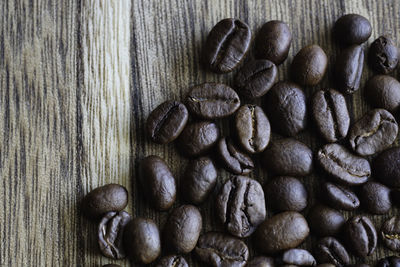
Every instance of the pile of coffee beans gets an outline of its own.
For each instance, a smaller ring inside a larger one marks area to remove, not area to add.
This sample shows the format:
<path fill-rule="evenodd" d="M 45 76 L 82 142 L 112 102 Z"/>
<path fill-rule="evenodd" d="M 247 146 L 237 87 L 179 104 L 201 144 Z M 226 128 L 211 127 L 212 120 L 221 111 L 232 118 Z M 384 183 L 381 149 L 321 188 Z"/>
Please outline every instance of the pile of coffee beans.
<path fill-rule="evenodd" d="M 157 266 L 189 266 L 183 255 L 192 253 L 204 264 L 215 266 L 326 266 L 370 266 L 366 264 L 351 264 L 351 255 L 358 257 L 360 262 L 372 255 L 379 243 L 398 255 L 400 251 L 400 216 L 391 217 L 381 225 L 375 225 L 368 216 L 387 214 L 393 205 L 400 205 L 400 147 L 392 147 L 398 136 L 398 125 L 396 118 L 400 104 L 400 82 L 388 75 L 398 66 L 399 50 L 390 36 L 381 36 L 372 43 L 368 52 L 368 64 L 377 74 L 368 81 L 364 89 L 365 95 L 373 108 L 356 121 L 351 121 L 347 102 L 355 92 L 359 90 L 364 64 L 364 44 L 372 33 L 371 23 L 364 17 L 356 14 L 348 14 L 337 19 L 333 29 L 335 40 L 342 46 L 334 67 L 334 87 L 316 91 L 311 99 L 307 99 L 302 86 L 314 86 L 321 82 L 328 68 L 328 57 L 322 48 L 315 44 L 302 48 L 293 59 L 291 66 L 291 81 L 277 81 L 277 67 L 287 59 L 292 39 L 288 25 L 281 21 L 271 21 L 264 24 L 255 39 L 255 59 L 248 60 L 236 73 L 233 88 L 225 84 L 205 83 L 192 87 L 182 102 L 169 100 L 156 107 L 147 118 L 146 131 L 152 141 L 159 144 L 175 142 L 183 156 L 190 159 L 179 188 L 173 174 L 164 160 L 154 154 L 141 159 L 140 192 L 155 211 L 169 211 L 168 219 L 162 229 L 151 219 L 139 217 L 134 218 L 124 210 L 128 202 L 128 191 L 120 185 L 110 184 L 94 189 L 82 201 L 83 214 L 98 223 L 98 241 L 100 253 L 115 260 L 128 256 L 135 264 L 149 264 L 154 262 Z M 216 73 L 227 73 L 238 69 L 251 48 L 252 34 L 248 25 L 237 19 L 229 18 L 218 22 L 210 32 L 204 47 L 204 66 Z M 322 200 L 311 201 L 318 203 L 306 210 L 312 198 L 301 179 L 318 168 L 325 178 L 320 189 Z M 214 200 L 215 219 L 224 227 L 225 231 L 202 231 L 203 219 L 199 206 L 208 199 Z M 316 151 L 294 138 L 312 124 L 324 143 Z M 256 163 L 260 163 L 273 178 L 263 185 L 247 175 L 259 167 Z M 235 136 L 224 136 L 218 125 L 221 119 L 229 119 Z M 400 258 L 396 255 L 379 260 L 377 266 L 400 266 Z M 298 247 L 312 234 L 317 240 L 312 252 Z M 249 239 L 259 256 L 250 259 L 245 239 Z M 231 173 L 231 177 L 224 182 L 219 179 L 217 166 Z M 171 209 L 179 193 L 186 204 Z M 261 97 L 265 100 L 262 107 L 249 102 Z M 343 211 L 360 211 L 346 220 Z M 267 219 L 268 209 L 275 213 Z M 308 120 L 308 114 L 312 114 L 313 121 Z"/>

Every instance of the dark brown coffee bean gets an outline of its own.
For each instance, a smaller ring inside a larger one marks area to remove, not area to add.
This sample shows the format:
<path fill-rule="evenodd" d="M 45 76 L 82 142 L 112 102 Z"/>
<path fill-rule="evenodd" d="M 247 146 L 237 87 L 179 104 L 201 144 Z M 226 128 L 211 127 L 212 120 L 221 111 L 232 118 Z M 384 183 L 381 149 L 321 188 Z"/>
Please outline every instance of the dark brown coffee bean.
<path fill-rule="evenodd" d="M 250 104 L 242 106 L 237 112 L 235 116 L 235 125 L 238 139 L 243 148 L 249 153 L 258 153 L 264 151 L 269 143 L 270 139 L 270 134 L 271 130 L 269 121 L 262 109 L 258 106 Z"/>
<path fill-rule="evenodd" d="M 190 202 L 195 204 L 199 204 L 205 201 L 210 194 L 213 190 L 216 184 L 217 178 L 217 171 L 213 163 L 210 158 L 206 157 L 202 157 L 191 161 L 187 165 L 184 177 L 181 180 L 182 185 L 181 190 L 185 199 Z"/>
<path fill-rule="evenodd" d="M 195 249 L 195 252 L 198 258 L 203 262 L 215 267 L 244 267 L 246 263 L 249 256 L 249 252 L 248 248 L 244 242 L 237 238 L 231 237 L 231 236 L 216 232 L 209 232 L 200 236 L 200 237 Z"/>
<path fill-rule="evenodd" d="M 285 251 L 282 256 L 282 261 L 286 264 L 290 264 L 298 266 L 314 266 L 316 265 L 316 261 L 312 254 L 306 250 L 302 249 L 291 249 L 286 251 Z"/>
<path fill-rule="evenodd" d="M 400 147 L 395 147 L 388 149 L 383 152 L 377 156 L 373 162 L 373 170 L 376 177 L 383 183 L 390 187 L 400 187 L 400 168 L 397 166 L 400 166 Z"/>
<path fill-rule="evenodd" d="M 117 212 L 123 210 L 126 206 L 128 202 L 128 193 L 125 187 L 117 184 L 108 184 L 97 188 L 89 192 L 83 199 L 81 204 L 82 212 L 87 218 L 95 220 L 106 213 L 113 211 Z"/>
<path fill-rule="evenodd" d="M 218 83 L 205 83 L 196 86 L 192 88 L 186 99 L 186 103 L 187 107 L 191 113 L 198 117 L 206 119 L 213 119 L 226 117 L 233 114 L 240 106 L 240 101 L 239 97 L 235 91 L 227 85 Z"/>
<path fill-rule="evenodd" d="M 340 212 L 336 210 L 323 205 L 318 204 L 312 208 L 308 215 L 308 221 L 310 226 L 311 232 L 319 236 L 334 236 L 340 232 L 345 222 L 345 218 L 343 216 Z"/>
<path fill-rule="evenodd" d="M 393 71 L 397 66 L 399 59 L 399 51 L 394 41 L 388 36 L 381 36 L 375 40 L 370 46 L 368 60 L 368 62 L 371 68 L 378 73 L 387 74 Z"/>
<path fill-rule="evenodd" d="M 343 93 L 352 94 L 358 90 L 360 86 L 361 75 L 363 71 L 364 57 L 364 51 L 362 47 L 357 45 L 353 45 L 346 48 L 338 55 L 335 65 L 335 80 L 338 87 Z"/>
<path fill-rule="evenodd" d="M 165 246 L 169 251 L 174 252 L 179 254 L 184 253 L 182 254 L 188 253 L 192 251 L 196 245 L 198 239 L 202 228 L 202 217 L 198 209 L 191 205 L 183 205 L 179 207 L 174 209 L 169 216 L 167 221 L 164 227 L 163 234 L 163 239 L 165 243 Z"/>
<path fill-rule="evenodd" d="M 369 218 L 364 216 L 355 216 L 347 221 L 347 222 L 344 226 L 343 234 L 347 244 L 349 248 L 352 248 L 353 252 L 358 256 L 362 258 L 369 256 L 375 251 L 377 243 L 377 234 L 375 228 L 373 224 Z"/>
<path fill-rule="evenodd" d="M 254 60 L 249 62 L 236 74 L 235 81 L 235 85 L 238 90 L 240 94 L 246 98 L 258 98 L 264 95 L 268 92 L 275 82 L 277 77 L 277 69 L 274 63 L 268 60 Z"/>
<path fill-rule="evenodd" d="M 379 260 L 376 266 L 377 267 L 399 267 L 400 265 L 400 257 L 395 256 L 391 256 L 389 257 L 383 258 Z"/>
<path fill-rule="evenodd" d="M 289 211 L 287 212 L 280 213 L 266 220 L 260 225 L 255 233 L 255 244 L 261 253 L 272 254 L 299 246 L 306 238 L 309 234 L 309 228 L 307 222 L 303 216 L 297 212 Z"/>
<path fill-rule="evenodd" d="M 257 36 L 255 45 L 256 53 L 257 58 L 269 60 L 273 62 L 277 65 L 280 65 L 287 58 L 291 43 L 292 39 L 291 33 L 287 24 L 281 21 L 273 20 L 275 21 L 270 21 L 264 24 L 259 31 Z"/>
<path fill-rule="evenodd" d="M 251 31 L 247 24 L 237 19 L 231 18 L 227 18 L 218 22 L 209 33 L 204 49 L 203 57 L 205 65 L 211 70 L 217 73 L 225 73 L 230 72 L 236 68 L 241 62 L 245 56 L 249 48 L 251 40 Z"/>
<path fill-rule="evenodd" d="M 198 122 L 194 122 L 187 125 L 184 130 L 181 134 L 178 140 L 179 148 L 186 156 L 193 157 L 201 156 L 207 154 L 213 147 L 218 141 L 219 137 L 219 130 L 217 126 L 214 122 L 206 121 L 202 121 Z"/>
<path fill-rule="evenodd" d="M 387 111 L 383 109 L 375 109 L 368 112 L 351 127 L 349 134 L 349 139 L 352 149 L 360 155 L 365 156 L 372 155 L 389 147 L 396 139 L 398 131 L 398 126 L 394 117 Z"/>
<path fill-rule="evenodd" d="M 124 211 L 118 212 L 110 212 L 106 214 L 101 220 L 98 226 L 98 241 L 100 250 L 103 255 L 110 258 L 117 259 L 121 259 L 125 257 L 125 253 L 123 245 L 123 235 L 125 226 L 129 223 L 132 219 L 131 215 Z"/>
<path fill-rule="evenodd" d="M 310 45 L 301 49 L 296 55 L 293 60 L 291 67 L 291 71 L 294 81 L 301 85 L 308 86 L 312 86 L 317 84 L 321 81 L 325 74 L 327 67 L 328 60 L 326 54 L 320 46 L 316 45 Z"/>
<path fill-rule="evenodd" d="M 176 197 L 176 184 L 175 179 L 166 163 L 160 157 L 151 155 L 147 157 L 142 160 L 141 165 L 141 170 L 140 181 L 144 191 L 144 195 L 147 197 L 151 204 L 156 210 L 163 211 L 168 210 L 172 205 L 175 201 Z"/>
<path fill-rule="evenodd" d="M 269 257 L 261 256 L 259 256 L 252 259 L 252 260 L 247 263 L 246 267 L 275 267 L 274 261 L 273 258 Z"/>
<path fill-rule="evenodd" d="M 322 187 L 322 195 L 325 199 L 327 204 L 337 209 L 349 210 L 348 211 L 357 209 L 360 205 L 360 202 L 356 194 L 348 188 L 337 184 L 329 183 L 331 182 L 325 182 Z"/>
<path fill-rule="evenodd" d="M 131 258 L 133 262 L 143 264 L 148 264 L 152 262 L 160 255 L 161 249 L 160 236 L 158 228 L 156 224 L 150 219 L 136 218 L 131 220 L 125 228 L 124 235 L 124 245 L 127 255 Z"/>
<path fill-rule="evenodd" d="M 188 263 L 187 262 L 183 256 L 177 255 L 169 255 L 161 258 L 159 262 L 154 266 L 159 267 L 189 267 Z"/>
<path fill-rule="evenodd" d="M 391 209 L 392 205 L 390 198 L 390 189 L 382 184 L 374 182 L 368 182 L 361 187 L 359 195 L 361 200 L 361 203 L 365 210 L 373 214 L 383 214 L 387 213 Z"/>
<path fill-rule="evenodd" d="M 248 237 L 255 231 L 257 226 L 263 221 L 265 220 L 266 213 L 264 193 L 261 186 L 257 181 L 245 176 L 234 176 L 224 184 L 217 198 L 216 203 L 217 214 L 225 226 L 228 232 L 233 235 L 239 237 Z"/>
<path fill-rule="evenodd" d="M 271 180 L 265 187 L 265 191 L 267 203 L 275 210 L 280 211 L 300 211 L 306 208 L 307 204 L 307 197 L 308 195 L 306 189 L 302 183 L 297 179 L 293 177 L 281 176 L 283 177 L 277 177 Z"/>
<path fill-rule="evenodd" d="M 334 29 L 335 36 L 339 42 L 346 45 L 355 44 L 360 44 L 368 40 L 372 32 L 372 28 L 370 22 L 364 17 L 360 15 L 356 14 L 348 14 L 341 17 L 335 22 Z"/>
<path fill-rule="evenodd" d="M 350 185 L 357 185 L 366 183 L 371 174 L 371 168 L 368 160 L 353 154 L 344 147 L 338 144 L 327 144 L 320 149 L 317 156 L 320 164 L 325 171 L 331 175 L 331 178 L 340 183 Z"/>
<path fill-rule="evenodd" d="M 382 227 L 380 232 L 381 238 L 385 246 L 391 250 L 396 252 L 400 252 L 400 216 L 393 216 L 393 217 L 383 223 Z"/>
<path fill-rule="evenodd" d="M 346 101 L 343 95 L 337 91 L 333 89 L 329 89 L 327 90 L 320 90 L 315 93 L 313 97 L 312 104 L 312 113 L 315 121 L 317 125 L 319 131 L 324 138 L 329 142 L 335 142 L 346 137 L 350 124 L 350 120 L 349 113 L 347 108 Z"/>
<path fill-rule="evenodd" d="M 277 140 L 271 143 L 268 149 L 263 153 L 263 157 L 262 161 L 264 166 L 271 171 L 277 175 L 288 176 L 305 176 L 311 173 L 312 169 L 313 158 L 311 149 L 309 148 L 303 143 L 291 138 L 286 138 Z"/>
<path fill-rule="evenodd" d="M 247 174 L 251 172 L 254 168 L 254 164 L 251 158 L 246 154 L 242 152 L 235 146 L 231 140 L 224 137 L 219 140 L 218 145 L 218 151 L 219 157 L 225 169 L 235 174 Z"/>
<path fill-rule="evenodd" d="M 314 254 L 318 262 L 323 263 L 331 263 L 337 266 L 347 266 L 350 262 L 350 258 L 347 251 L 344 247 L 336 238 L 332 237 L 326 237 L 319 240 L 315 249 Z M 320 266 L 322 265 L 317 265 Z"/>
<path fill-rule="evenodd" d="M 160 144 L 165 144 L 171 142 L 176 139 L 183 130 L 187 122 L 188 118 L 188 112 L 184 104 L 176 101 L 166 101 L 153 110 L 147 119 L 146 125 L 148 134 L 153 141 Z"/>
<path fill-rule="evenodd" d="M 400 83 L 395 79 L 390 76 L 386 75 L 376 75 L 369 80 L 366 85 L 366 93 L 369 101 L 374 107 L 387 109 L 389 111 L 393 112 L 397 112 L 400 105 Z"/>

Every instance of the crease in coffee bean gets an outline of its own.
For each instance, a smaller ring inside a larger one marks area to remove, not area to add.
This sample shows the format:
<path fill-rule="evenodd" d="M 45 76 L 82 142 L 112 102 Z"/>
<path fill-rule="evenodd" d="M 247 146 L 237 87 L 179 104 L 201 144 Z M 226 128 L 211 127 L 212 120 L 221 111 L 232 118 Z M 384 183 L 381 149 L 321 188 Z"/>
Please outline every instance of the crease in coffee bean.
<path fill-rule="evenodd" d="M 233 216 L 233 215 L 231 211 L 232 209 L 232 205 L 229 204 L 232 203 L 233 198 L 234 200 L 236 190 L 236 186 L 234 182 L 235 181 L 232 181 L 231 186 L 229 193 L 228 199 L 226 203 L 226 212 L 225 221 L 224 223 L 226 227 L 230 222 L 231 220 L 231 216 Z"/>
<path fill-rule="evenodd" d="M 231 28 L 229 32 L 225 35 L 217 50 L 213 60 L 212 59 L 211 64 L 214 68 L 215 65 L 219 65 L 225 56 L 226 53 L 230 44 L 234 38 L 235 34 L 238 32 L 238 28 L 241 28 L 240 22 L 237 20 L 235 20 L 234 23 L 234 27 Z M 237 63 L 239 60 L 236 59 Z"/>
<path fill-rule="evenodd" d="M 385 238 L 386 238 L 391 240 L 400 239 L 400 234 L 388 234 L 384 233 Z"/>
<path fill-rule="evenodd" d="M 359 174 L 360 170 L 353 169 L 352 166 L 350 166 L 346 164 L 345 163 L 343 167 L 340 160 L 338 157 L 337 157 L 332 153 L 327 153 L 324 151 L 320 151 L 319 154 L 327 158 L 328 158 L 338 165 L 340 168 L 344 170 L 348 173 L 353 176 L 359 177 L 361 178 L 365 176 L 369 176 L 371 174 L 368 172 Z"/>
<path fill-rule="evenodd" d="M 383 119 L 381 114 L 379 114 L 380 120 L 379 119 L 379 124 L 371 130 L 362 134 L 357 136 L 354 140 L 355 145 L 355 149 L 356 151 L 358 147 L 362 141 L 365 137 L 369 137 L 377 133 L 382 127 L 385 122 L 392 123 L 396 123 L 395 121 L 389 118 L 389 119 L 384 118 Z"/>
<path fill-rule="evenodd" d="M 340 265 L 338 266 L 342 266 L 345 265 L 343 261 L 341 260 L 340 255 L 336 252 L 336 248 L 335 243 L 331 242 L 333 243 L 328 244 L 330 245 L 328 246 L 323 247 L 323 249 L 329 256 L 334 262 L 334 263 Z"/>
<path fill-rule="evenodd" d="M 375 238 L 374 233 L 373 235 L 373 230 L 371 230 L 370 224 L 363 219 L 363 217 L 361 217 L 360 219 L 359 217 L 358 223 L 361 223 L 368 237 L 368 242 L 367 246 L 368 248 L 367 255 L 369 256 L 374 250 L 375 245 L 373 241 Z"/>
<path fill-rule="evenodd" d="M 323 97 L 327 104 L 327 111 L 331 114 L 332 118 L 333 125 L 334 129 L 334 137 L 335 139 L 340 139 L 340 135 L 338 127 L 338 120 L 335 108 L 333 97 L 330 91 L 324 91 Z M 339 135 L 339 138 L 338 137 Z"/>
<path fill-rule="evenodd" d="M 116 249 L 113 244 L 113 241 L 110 242 L 109 238 L 106 237 L 106 235 L 107 235 L 105 226 L 103 226 L 102 229 L 103 236 L 105 237 L 104 240 L 107 244 L 107 249 L 108 247 L 111 251 L 111 254 L 112 252 L 114 258 L 118 258 L 118 254 L 119 255 Z"/>
<path fill-rule="evenodd" d="M 256 148 L 254 142 L 254 137 L 256 136 L 257 130 L 255 126 L 256 124 L 257 126 L 257 120 L 255 114 L 255 106 L 253 105 L 249 105 L 248 108 L 250 109 L 252 125 L 252 131 L 251 138 L 249 140 L 249 145 L 254 149 L 252 150 L 256 150 Z"/>
<path fill-rule="evenodd" d="M 157 124 L 153 132 L 152 133 L 152 137 L 158 133 L 159 131 L 169 118 L 172 113 L 177 109 L 178 109 L 180 104 L 178 103 L 176 104 L 168 110 L 168 111 Z"/>
<path fill-rule="evenodd" d="M 250 188 L 250 181 L 247 182 L 245 193 L 244 196 L 244 210 L 242 207 L 241 209 L 243 212 L 245 216 L 242 216 L 242 226 L 243 224 L 243 219 L 246 226 L 244 229 L 245 233 L 246 233 L 250 230 L 252 225 L 250 213 L 249 215 L 248 211 L 248 207 L 250 206 L 248 202 L 248 196 Z"/>
<path fill-rule="evenodd" d="M 229 104 L 232 103 L 237 103 L 238 101 L 238 99 L 236 98 L 226 99 L 228 98 L 216 98 L 212 99 L 206 98 L 202 98 L 191 96 L 189 96 L 189 100 L 191 100 L 193 102 L 199 102 L 197 103 L 206 102 L 224 102 Z"/>
<path fill-rule="evenodd" d="M 199 247 L 202 249 L 208 250 L 213 252 L 213 253 L 217 254 L 218 257 L 222 259 L 222 261 L 228 260 L 241 261 L 246 261 L 245 256 L 243 255 L 239 255 L 240 259 L 237 259 L 237 257 L 224 256 L 221 252 L 214 248 L 208 247 L 203 247 L 205 248 Z"/>
<path fill-rule="evenodd" d="M 274 65 L 271 65 L 267 67 L 262 66 L 260 69 L 253 72 L 251 74 L 244 78 L 243 84 L 249 83 L 251 79 L 256 80 L 261 77 L 263 77 L 265 73 L 266 73 L 274 67 Z"/>
<path fill-rule="evenodd" d="M 242 174 L 247 170 L 251 170 L 254 166 L 254 165 L 241 155 L 235 150 L 233 150 L 234 148 L 232 144 L 227 142 L 226 141 L 226 146 L 228 151 L 230 155 L 239 165 L 241 174 Z"/>

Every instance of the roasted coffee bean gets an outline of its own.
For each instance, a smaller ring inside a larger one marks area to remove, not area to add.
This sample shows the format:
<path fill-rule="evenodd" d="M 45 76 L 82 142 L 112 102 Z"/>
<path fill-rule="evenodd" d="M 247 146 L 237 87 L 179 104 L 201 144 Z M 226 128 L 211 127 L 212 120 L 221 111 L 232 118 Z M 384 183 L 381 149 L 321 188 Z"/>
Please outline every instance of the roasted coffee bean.
<path fill-rule="evenodd" d="M 307 191 L 303 184 L 297 179 L 293 177 L 282 176 L 274 178 L 265 186 L 265 190 L 266 198 L 268 205 L 272 207 L 272 209 L 279 211 L 300 211 L 306 208 L 307 204 Z"/>
<path fill-rule="evenodd" d="M 188 263 L 187 262 L 183 256 L 177 255 L 169 255 L 161 258 L 159 262 L 154 266 L 159 267 L 189 267 Z"/>
<path fill-rule="evenodd" d="M 337 91 L 333 89 L 329 89 L 327 90 L 320 90 L 315 93 L 313 97 L 312 104 L 312 113 L 315 121 L 317 125 L 319 131 L 324 138 L 329 142 L 335 142 L 346 137 L 349 128 L 350 122 L 349 112 L 347 108 L 346 101 L 343 95 Z"/>
<path fill-rule="evenodd" d="M 224 137 L 219 140 L 218 145 L 218 151 L 219 157 L 225 169 L 235 174 L 247 174 L 251 172 L 254 168 L 254 164 L 251 158 L 246 154 L 242 152 L 235 146 L 231 140 Z"/>
<path fill-rule="evenodd" d="M 376 75 L 369 80 L 366 85 L 366 91 L 367 97 L 369 101 L 374 107 L 387 109 L 389 111 L 393 112 L 397 112 L 400 105 L 400 83 L 394 78 L 390 76 L 386 75 Z"/>
<path fill-rule="evenodd" d="M 228 232 L 237 237 L 248 237 L 255 231 L 257 226 L 263 221 L 265 220 L 266 215 L 265 200 L 263 191 L 261 185 L 256 180 L 243 176 L 234 176 L 225 183 L 220 192 L 217 198 L 216 203 L 217 214 L 225 226 Z"/>
<path fill-rule="evenodd" d="M 280 65 L 287 58 L 291 43 L 292 39 L 291 33 L 287 24 L 281 21 L 274 20 L 268 22 L 263 25 L 258 33 L 255 44 L 256 54 L 257 58 L 265 59 L 269 60 L 273 62 L 277 65 Z"/>
<path fill-rule="evenodd" d="M 395 256 L 391 256 L 379 260 L 376 266 L 377 267 L 399 267 L 400 265 L 400 257 Z"/>
<path fill-rule="evenodd" d="M 89 218 L 94 220 L 98 218 L 106 213 L 113 211 L 117 212 L 123 210 L 126 206 L 128 202 L 128 193 L 125 187 L 117 184 L 108 184 L 97 188 L 89 192 L 83 199 L 81 204 L 82 210 L 82 214 Z"/>
<path fill-rule="evenodd" d="M 236 68 L 243 60 L 249 48 L 251 40 L 251 32 L 248 25 L 240 20 L 232 18 L 227 18 L 218 22 L 209 33 L 204 49 L 203 57 L 205 65 L 211 70 L 217 73 L 225 73 L 230 72 Z"/>
<path fill-rule="evenodd" d="M 206 121 L 201 121 L 199 122 L 194 122 L 187 125 L 184 130 L 181 134 L 178 140 L 179 147 L 186 156 L 193 157 L 201 156 L 209 152 L 218 141 L 219 137 L 219 130 L 217 126 L 214 122 Z"/>
<path fill-rule="evenodd" d="M 240 106 L 240 101 L 239 97 L 235 91 L 227 85 L 218 83 L 203 83 L 192 88 L 186 99 L 186 103 L 187 107 L 191 113 L 198 117 L 206 119 L 210 119 L 223 118 L 232 115 Z"/>
<path fill-rule="evenodd" d="M 335 80 L 338 87 L 343 93 L 352 94 L 358 90 L 360 86 L 361 75 L 363 71 L 364 55 L 364 51 L 362 47 L 357 45 L 353 45 L 346 48 L 338 55 L 335 65 Z"/>
<path fill-rule="evenodd" d="M 103 255 L 110 258 L 117 259 L 121 259 L 125 257 L 125 253 L 123 245 L 123 235 L 125 226 L 129 223 L 132 219 L 131 215 L 124 211 L 118 212 L 110 212 L 106 214 L 101 220 L 98 226 L 98 241 L 100 250 Z"/>
<path fill-rule="evenodd" d="M 308 215 L 308 222 L 312 233 L 322 237 L 327 236 L 334 236 L 340 232 L 343 226 L 346 221 L 342 214 L 336 210 L 323 205 L 318 204 L 313 207 L 310 211 Z"/>
<path fill-rule="evenodd" d="M 356 255 L 362 258 L 369 256 L 375 251 L 377 243 L 377 234 L 375 228 L 373 224 L 369 218 L 364 216 L 355 216 L 347 221 L 347 222 L 344 226 L 343 234 L 346 241 L 348 247 L 351 248 Z"/>
<path fill-rule="evenodd" d="M 147 132 L 150 136 L 151 140 L 157 143 L 161 144 L 165 144 L 170 142 L 176 139 L 180 134 L 183 130 L 187 122 L 188 118 L 188 111 L 184 104 L 176 101 L 166 101 L 153 110 L 147 119 L 146 126 L 147 128 Z"/>
<path fill-rule="evenodd" d="M 316 261 L 312 254 L 306 250 L 302 249 L 291 249 L 286 251 L 285 251 L 282 256 L 282 261 L 286 264 L 291 264 L 299 266 L 314 266 L 316 265 Z"/>
<path fill-rule="evenodd" d="M 264 151 L 269 143 L 270 139 L 270 134 L 271 130 L 269 121 L 262 109 L 258 106 L 250 104 L 242 106 L 237 112 L 235 116 L 235 126 L 239 142 L 245 150 L 249 153 L 258 153 Z"/>
<path fill-rule="evenodd" d="M 306 96 L 299 86 L 290 82 L 279 82 L 273 86 L 267 95 L 265 109 L 272 125 L 272 129 L 276 129 L 280 133 L 289 136 L 293 136 L 304 130 L 307 124 L 307 115 Z"/>
<path fill-rule="evenodd" d="M 148 264 L 152 262 L 160 255 L 161 249 L 160 236 L 159 231 L 157 225 L 150 219 L 140 218 L 136 218 L 131 220 L 125 228 L 124 235 L 124 245 L 127 255 L 131 258 L 133 262 L 143 264 Z"/>
<path fill-rule="evenodd" d="M 186 168 L 184 176 L 181 180 L 181 191 L 185 199 L 190 202 L 196 204 L 201 204 L 210 194 L 213 190 L 216 184 L 217 178 L 217 171 L 211 159 L 207 157 L 202 157 L 189 162 Z"/>
<path fill-rule="evenodd" d="M 375 109 L 368 112 L 351 127 L 349 134 L 349 139 L 352 149 L 360 155 L 365 156 L 372 155 L 389 147 L 396 139 L 398 131 L 398 126 L 394 117 L 387 111 L 383 109 Z"/>
<path fill-rule="evenodd" d="M 383 152 L 376 157 L 373 162 L 373 170 L 376 175 L 375 176 L 383 183 L 390 187 L 400 187 L 400 168 L 397 166 L 400 166 L 400 147 L 394 147 L 389 149 L 388 149 Z"/>
<path fill-rule="evenodd" d="M 391 250 L 396 252 L 400 252 L 400 216 L 393 216 L 393 217 L 386 221 L 384 223 L 381 228 L 380 234 L 383 242 L 385 246 Z"/>
<path fill-rule="evenodd" d="M 360 15 L 356 14 L 348 14 L 341 17 L 335 22 L 334 29 L 335 36 L 339 42 L 345 45 L 356 44 L 360 44 L 368 40 L 372 32 L 372 28 L 370 22 L 364 17 Z"/>
<path fill-rule="evenodd" d="M 144 191 L 144 194 L 148 199 L 153 207 L 157 210 L 164 211 L 169 209 L 175 201 L 176 197 L 176 184 L 175 179 L 172 174 L 169 168 L 163 159 L 157 156 L 152 155 L 147 157 L 142 160 L 141 165 L 141 170 L 140 181 Z"/>
<path fill-rule="evenodd" d="M 209 232 L 200 236 L 197 244 L 195 250 L 197 257 L 203 262 L 215 267 L 242 267 L 246 265 L 247 260 L 249 256 L 249 252 L 248 248 L 244 242 L 237 238 L 231 237 L 231 236 L 216 232 Z"/>
<path fill-rule="evenodd" d="M 296 55 L 293 60 L 291 67 L 291 71 L 294 81 L 301 85 L 310 86 L 316 85 L 321 81 L 325 74 L 327 67 L 328 60 L 326 54 L 320 46 L 316 45 L 310 45 L 301 49 Z"/>
<path fill-rule="evenodd" d="M 371 68 L 378 73 L 387 74 L 393 71 L 396 67 L 398 63 L 399 59 L 399 51 L 394 41 L 388 36 L 381 36 L 375 40 L 370 46 L 368 57 L 368 62 Z"/>
<path fill-rule="evenodd" d="M 371 174 L 371 168 L 368 160 L 353 154 L 344 147 L 338 144 L 327 144 L 320 149 L 317 156 L 320 164 L 325 171 L 331 175 L 332 179 L 340 183 L 351 185 L 357 185 L 365 183 L 368 179 Z"/>
<path fill-rule="evenodd" d="M 326 237 L 319 240 L 315 249 L 314 254 L 318 262 L 325 263 L 331 263 L 337 266 L 347 266 L 350 262 L 350 258 L 348 253 L 344 246 L 334 237 Z M 322 265 L 317 265 L 320 266 Z"/>
<path fill-rule="evenodd" d="M 198 239 L 202 228 L 202 217 L 198 209 L 191 205 L 183 205 L 179 207 L 174 209 L 169 216 L 167 221 L 164 227 L 163 234 L 163 239 L 165 243 L 165 247 L 172 252 L 180 254 L 188 253 L 192 251 L 196 245 Z"/>
<path fill-rule="evenodd" d="M 247 263 L 246 267 L 275 267 L 274 261 L 273 258 L 269 257 L 261 256 L 259 256 L 252 259 L 252 260 Z"/>
<path fill-rule="evenodd" d="M 367 212 L 374 214 L 383 214 L 387 213 L 391 209 L 392 205 L 390 198 L 390 189 L 382 184 L 374 182 L 368 182 L 362 186 L 359 193 L 361 204 Z"/>
<path fill-rule="evenodd" d="M 322 195 L 325 199 L 327 204 L 337 209 L 349 210 L 348 211 L 357 209 L 360 205 L 360 202 L 356 194 L 348 188 L 340 185 L 331 183 L 329 182 L 325 182 L 322 187 Z"/>
<path fill-rule="evenodd" d="M 263 164 L 267 169 L 271 171 L 277 175 L 288 176 L 305 176 L 311 173 L 312 169 L 313 157 L 311 149 L 309 148 L 303 143 L 291 138 L 286 138 L 277 140 L 271 143 L 269 147 L 263 154 Z"/>
<path fill-rule="evenodd" d="M 254 241 L 256 246 L 261 253 L 272 254 L 299 246 L 306 238 L 309 234 L 309 228 L 306 219 L 300 213 L 291 211 L 280 213 L 266 220 L 260 225 L 255 233 Z"/>

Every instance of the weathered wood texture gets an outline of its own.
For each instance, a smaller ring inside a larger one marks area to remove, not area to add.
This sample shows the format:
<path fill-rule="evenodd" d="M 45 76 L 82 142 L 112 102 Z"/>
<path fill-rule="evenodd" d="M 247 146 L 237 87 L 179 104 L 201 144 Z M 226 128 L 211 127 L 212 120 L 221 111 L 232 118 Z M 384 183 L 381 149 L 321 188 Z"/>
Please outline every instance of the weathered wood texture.
<path fill-rule="evenodd" d="M 137 216 L 151 217 L 162 227 L 167 217 L 167 212 L 159 213 L 151 209 L 139 188 L 137 162 L 146 155 L 155 154 L 165 158 L 179 182 L 187 161 L 180 156 L 174 144 L 162 146 L 151 143 L 143 129 L 146 118 L 152 109 L 167 99 L 182 99 L 192 85 L 212 80 L 232 85 L 232 75 L 215 75 L 203 69 L 200 64 L 202 46 L 209 30 L 220 20 L 227 17 L 237 17 L 247 22 L 254 33 L 267 20 L 278 19 L 288 22 L 293 34 L 293 41 L 288 60 L 279 67 L 279 80 L 289 79 L 288 68 L 293 57 L 302 46 L 314 43 L 319 44 L 326 52 L 332 64 L 339 49 L 332 40 L 331 29 L 334 22 L 341 14 L 358 13 L 369 18 L 373 26 L 373 32 L 368 44 L 381 34 L 388 33 L 400 44 L 400 2 L 394 1 L 316 1 L 267 0 L 249 1 L 210 0 L 178 1 L 137 0 L 133 1 L 77 0 L 62 1 L 28 0 L 0 0 L 0 204 L 0 266 L 99 266 L 112 261 L 100 255 L 97 249 L 96 227 L 79 214 L 79 201 L 89 190 L 106 183 L 121 183 L 130 190 L 130 201 L 127 210 Z M 364 100 L 362 89 L 353 96 L 347 98 L 353 122 L 370 108 Z M 209 199 L 200 209 L 204 217 L 204 231 L 223 229 L 215 220 L 213 200 Z M 318 195 L 320 180 L 325 179 L 324 174 L 318 170 L 315 174 L 302 179 L 311 195 Z M 323 144 L 311 126 L 297 137 L 315 150 Z M 321 85 L 304 89 L 308 97 L 317 89 L 333 86 L 331 65 Z M 394 255 L 379 244 L 377 251 L 367 259 L 352 259 L 358 262 L 372 262 L 386 255 Z M 387 216 L 371 216 L 378 229 L 383 221 L 399 211 L 394 208 Z M 260 168 L 251 175 L 262 183 L 268 179 L 267 173 Z M 373 73 L 366 66 L 361 87 Z M 310 237 L 302 247 L 311 249 L 316 239 Z M 229 135 L 228 122 L 219 122 L 225 135 Z M 220 170 L 219 186 L 229 175 Z M 203 266 L 187 255 L 191 266 Z M 129 265 L 125 259 L 120 265 Z M 177 206 L 183 202 L 178 198 Z M 252 256 L 258 254 L 252 249 Z"/>

